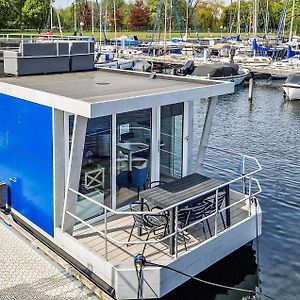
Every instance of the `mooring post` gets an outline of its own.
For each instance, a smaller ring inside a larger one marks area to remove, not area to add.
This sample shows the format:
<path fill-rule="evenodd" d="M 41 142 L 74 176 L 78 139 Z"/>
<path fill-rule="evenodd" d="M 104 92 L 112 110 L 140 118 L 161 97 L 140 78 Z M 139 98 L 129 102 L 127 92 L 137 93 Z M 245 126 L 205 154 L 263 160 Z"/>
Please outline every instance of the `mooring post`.
<path fill-rule="evenodd" d="M 248 97 L 248 101 L 251 101 L 252 103 L 253 97 L 253 92 L 254 80 L 254 76 L 253 72 L 250 72 L 249 83 L 249 90 Z"/>

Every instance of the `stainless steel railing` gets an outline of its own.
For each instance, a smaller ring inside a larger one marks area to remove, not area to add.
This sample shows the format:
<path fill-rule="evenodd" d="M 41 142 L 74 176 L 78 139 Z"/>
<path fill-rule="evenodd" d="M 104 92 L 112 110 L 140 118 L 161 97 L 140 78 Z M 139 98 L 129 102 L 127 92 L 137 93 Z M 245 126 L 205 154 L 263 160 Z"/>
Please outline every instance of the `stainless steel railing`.
<path fill-rule="evenodd" d="M 115 216 L 151 215 L 160 214 L 163 212 L 175 209 L 175 231 L 159 239 L 150 239 L 146 241 L 130 241 L 130 244 L 140 244 L 140 245 L 161 243 L 169 238 L 174 237 L 175 241 L 175 257 L 177 258 L 179 254 L 178 249 L 178 236 L 193 227 L 211 218 L 214 218 L 214 234 L 211 238 L 218 236 L 219 232 L 218 223 L 218 218 L 219 214 L 244 202 L 248 202 L 248 219 L 254 214 L 252 207 L 252 201 L 261 191 L 261 187 L 259 181 L 252 176 L 261 170 L 261 167 L 257 159 L 251 156 L 238 154 L 231 152 L 229 153 L 240 156 L 242 158 L 243 166 L 243 171 L 245 171 L 245 166 L 246 160 L 250 160 L 255 163 L 256 168 L 250 172 L 239 176 L 222 184 L 217 187 L 205 192 L 186 199 L 180 202 L 165 208 L 153 211 L 140 211 L 136 212 L 115 210 L 69 187 L 69 191 L 79 196 L 80 196 L 103 209 L 104 226 L 104 230 L 100 230 L 88 222 L 79 217 L 73 212 L 66 210 L 67 205 L 65 203 L 63 214 L 70 216 L 79 222 L 90 228 L 101 236 L 105 241 L 105 259 L 108 260 L 108 242 L 117 245 L 127 245 L 128 243 L 113 238 L 108 232 L 108 217 Z M 215 193 L 216 210 L 211 214 L 193 222 L 184 227 L 179 227 L 178 216 L 179 208 L 186 204 L 186 205 L 193 200 L 210 193 Z M 248 190 L 243 192 L 244 197 L 228 205 L 223 208 L 219 209 L 218 200 L 219 191 L 226 186 L 242 181 L 243 183 L 243 188 L 246 187 L 246 183 L 248 183 Z M 210 168 L 214 168 L 218 169 L 218 166 L 205 163 L 205 165 Z M 209 147 L 218 151 L 230 151 Z M 255 184 L 257 191 L 253 192 Z"/>

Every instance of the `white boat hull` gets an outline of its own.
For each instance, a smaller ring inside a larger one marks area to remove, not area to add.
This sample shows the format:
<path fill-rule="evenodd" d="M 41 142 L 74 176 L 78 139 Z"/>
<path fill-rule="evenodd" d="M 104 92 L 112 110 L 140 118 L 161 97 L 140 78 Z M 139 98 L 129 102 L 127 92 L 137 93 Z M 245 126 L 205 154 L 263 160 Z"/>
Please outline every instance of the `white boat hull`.
<path fill-rule="evenodd" d="M 206 79 L 218 80 L 223 81 L 230 82 L 234 83 L 235 86 L 241 84 L 247 77 L 250 72 L 248 69 L 240 69 L 239 73 L 241 74 L 231 76 L 215 77 L 203 76 L 191 75 L 191 77 L 194 77 Z"/>
<path fill-rule="evenodd" d="M 290 100 L 300 100 L 300 85 L 294 84 L 283 84 L 283 88 L 285 92 L 289 99 Z"/>

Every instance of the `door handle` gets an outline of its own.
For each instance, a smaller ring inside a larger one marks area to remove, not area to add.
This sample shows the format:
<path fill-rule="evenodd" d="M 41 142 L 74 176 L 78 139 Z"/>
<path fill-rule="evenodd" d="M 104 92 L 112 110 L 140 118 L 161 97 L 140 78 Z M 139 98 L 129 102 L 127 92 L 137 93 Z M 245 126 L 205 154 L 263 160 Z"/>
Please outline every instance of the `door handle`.
<path fill-rule="evenodd" d="M 16 177 L 12 177 L 14 178 L 9 178 L 9 180 L 15 183 L 17 182 L 17 181 Z"/>

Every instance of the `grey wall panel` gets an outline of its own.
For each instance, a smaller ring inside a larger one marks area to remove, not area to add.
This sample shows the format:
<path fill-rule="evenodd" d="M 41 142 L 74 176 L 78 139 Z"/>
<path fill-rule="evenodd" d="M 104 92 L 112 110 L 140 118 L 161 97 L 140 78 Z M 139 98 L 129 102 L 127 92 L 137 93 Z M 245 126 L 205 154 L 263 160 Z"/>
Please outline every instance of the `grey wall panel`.
<path fill-rule="evenodd" d="M 48 56 L 46 55 L 52 56 L 57 55 L 57 52 L 56 43 L 24 43 L 23 46 L 23 55 L 26 56 Z"/>
<path fill-rule="evenodd" d="M 60 57 L 44 58 L 40 57 L 42 58 L 18 58 L 18 74 L 19 76 L 23 75 L 38 74 L 57 73 L 62 72 L 69 72 L 69 57 Z"/>
<path fill-rule="evenodd" d="M 92 70 L 94 69 L 94 55 L 92 54 L 90 55 L 74 56 L 70 58 L 71 60 L 70 69 L 71 67 L 71 72 L 77 71 Z"/>

